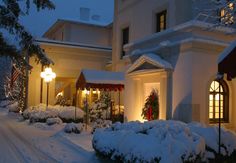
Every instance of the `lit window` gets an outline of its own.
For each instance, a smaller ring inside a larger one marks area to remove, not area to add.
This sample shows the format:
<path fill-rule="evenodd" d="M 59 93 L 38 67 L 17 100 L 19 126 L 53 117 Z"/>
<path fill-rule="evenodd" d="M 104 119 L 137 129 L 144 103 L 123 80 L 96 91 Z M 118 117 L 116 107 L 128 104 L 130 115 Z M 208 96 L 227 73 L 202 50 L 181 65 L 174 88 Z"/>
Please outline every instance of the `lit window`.
<path fill-rule="evenodd" d="M 167 10 L 163 11 L 159 13 L 156 14 L 156 32 L 160 32 L 166 29 L 166 19 L 167 11 L 165 11 Z"/>
<path fill-rule="evenodd" d="M 227 25 L 235 23 L 234 22 L 234 18 L 233 13 L 234 7 L 234 3 L 230 2 L 227 6 L 220 10 L 220 21 L 225 24 Z"/>
<path fill-rule="evenodd" d="M 220 115 L 222 122 L 228 122 L 228 109 L 229 97 L 228 88 L 225 82 L 223 81 L 216 81 L 216 80 L 212 82 L 209 91 L 209 119 L 211 123 L 217 122 Z"/>

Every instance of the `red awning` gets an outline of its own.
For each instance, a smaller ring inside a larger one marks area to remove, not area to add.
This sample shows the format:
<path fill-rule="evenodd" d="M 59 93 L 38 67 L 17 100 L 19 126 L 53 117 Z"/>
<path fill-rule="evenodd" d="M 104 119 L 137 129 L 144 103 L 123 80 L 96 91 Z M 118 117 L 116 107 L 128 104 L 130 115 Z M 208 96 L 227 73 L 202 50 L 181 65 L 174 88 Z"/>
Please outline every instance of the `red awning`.
<path fill-rule="evenodd" d="M 124 90 L 124 73 L 120 72 L 101 71 L 95 70 L 82 70 L 80 75 L 76 83 L 76 89 L 96 89 L 114 91 L 121 91 L 123 88 Z"/>

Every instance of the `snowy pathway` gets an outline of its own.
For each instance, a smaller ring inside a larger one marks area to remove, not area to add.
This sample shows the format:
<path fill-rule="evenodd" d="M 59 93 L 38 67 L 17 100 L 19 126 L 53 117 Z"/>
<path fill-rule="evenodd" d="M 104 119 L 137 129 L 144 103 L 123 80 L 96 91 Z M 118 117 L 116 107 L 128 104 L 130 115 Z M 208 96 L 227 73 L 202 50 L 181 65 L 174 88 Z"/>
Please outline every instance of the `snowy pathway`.
<path fill-rule="evenodd" d="M 49 163 L 59 162 L 74 163 L 78 162 L 89 163 L 100 162 L 95 155 L 95 152 L 87 149 L 82 146 L 78 146 L 79 142 L 75 144 L 67 138 L 64 133 L 60 133 L 56 134 L 59 130 L 42 130 L 31 125 L 29 125 L 24 122 L 17 122 L 16 118 L 11 118 L 3 112 L 0 112 L 0 163 L 32 163 Z"/>
<path fill-rule="evenodd" d="M 10 120 L 5 118 L 5 116 L 1 114 L 0 119 L 0 154 L 1 152 L 0 162 L 57 162 L 57 161 L 34 147 L 24 136 L 24 134 L 20 133 L 19 134 L 17 130 L 14 130 L 13 126 L 10 125 Z"/>

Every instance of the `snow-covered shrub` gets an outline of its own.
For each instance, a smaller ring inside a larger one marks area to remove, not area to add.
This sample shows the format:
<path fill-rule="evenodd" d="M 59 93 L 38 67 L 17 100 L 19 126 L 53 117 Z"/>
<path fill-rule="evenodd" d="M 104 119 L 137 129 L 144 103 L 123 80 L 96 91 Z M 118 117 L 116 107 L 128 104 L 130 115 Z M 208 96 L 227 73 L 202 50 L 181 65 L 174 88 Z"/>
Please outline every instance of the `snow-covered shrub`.
<path fill-rule="evenodd" d="M 30 123 L 41 122 L 47 122 L 45 121 L 49 118 L 54 118 L 58 116 L 58 112 L 55 110 L 45 110 L 47 111 L 42 111 L 32 112 L 30 116 Z"/>
<path fill-rule="evenodd" d="M 0 107 L 3 108 L 4 108 L 13 103 L 15 102 L 8 100 L 3 100 L 1 101 L 0 102 Z"/>
<path fill-rule="evenodd" d="M 9 110 L 9 112 L 19 112 L 20 111 L 18 106 L 18 102 L 13 102 L 15 103 L 10 104 L 7 106 Z"/>
<path fill-rule="evenodd" d="M 61 124 L 62 122 L 63 121 L 59 118 L 58 117 L 54 118 L 48 118 L 46 121 L 47 125 Z"/>
<path fill-rule="evenodd" d="M 24 111 L 22 115 L 24 118 L 25 119 L 30 119 L 30 122 L 47 122 L 45 121 L 49 118 L 54 118 L 58 117 L 64 122 L 69 122 L 74 121 L 75 109 L 75 107 L 69 106 L 71 107 L 65 106 L 65 107 L 57 105 L 55 106 L 48 106 L 46 110 L 46 104 L 38 104 L 40 105 L 30 107 Z M 84 114 L 84 113 L 81 109 L 77 108 L 76 109 L 76 120 L 78 121 L 82 121 Z"/>
<path fill-rule="evenodd" d="M 63 121 L 64 122 L 73 122 L 75 118 L 75 107 L 73 106 L 63 106 L 65 107 L 60 106 L 56 106 L 59 111 L 59 113 L 58 117 L 60 117 Z M 82 122 L 83 120 L 84 115 L 84 111 L 79 108 L 76 107 L 76 122 Z"/>
<path fill-rule="evenodd" d="M 219 129 L 218 131 L 219 128 L 215 126 L 209 127 L 202 125 L 199 123 L 190 123 L 188 125 L 191 130 L 204 138 L 206 143 L 207 157 L 209 156 L 208 160 L 209 159 L 216 158 L 218 154 L 219 140 Z M 234 157 L 236 160 L 236 133 L 223 128 L 221 128 L 221 155 L 227 159 L 227 157 Z"/>
<path fill-rule="evenodd" d="M 74 133 L 79 134 L 83 131 L 84 127 L 84 124 L 82 123 L 72 123 L 74 122 L 66 124 L 65 129 L 64 127 L 64 132 L 69 133 Z"/>
<path fill-rule="evenodd" d="M 107 156 L 114 160 L 118 160 L 126 162 L 172 162 L 195 161 L 204 154 L 205 144 L 204 139 L 200 136 L 196 134 L 191 132 L 187 125 L 183 123 L 174 121 L 153 121 L 144 123 L 136 122 L 125 123 L 124 125 L 120 123 L 116 123 L 109 128 L 104 130 L 96 130 L 94 134 L 93 141 L 93 146 L 96 151 L 100 154 Z"/>
<path fill-rule="evenodd" d="M 98 119 L 97 120 L 93 122 L 91 126 L 92 126 L 92 134 L 96 129 L 101 128 L 106 128 L 111 126 L 112 125 L 112 121 L 108 120 Z"/>

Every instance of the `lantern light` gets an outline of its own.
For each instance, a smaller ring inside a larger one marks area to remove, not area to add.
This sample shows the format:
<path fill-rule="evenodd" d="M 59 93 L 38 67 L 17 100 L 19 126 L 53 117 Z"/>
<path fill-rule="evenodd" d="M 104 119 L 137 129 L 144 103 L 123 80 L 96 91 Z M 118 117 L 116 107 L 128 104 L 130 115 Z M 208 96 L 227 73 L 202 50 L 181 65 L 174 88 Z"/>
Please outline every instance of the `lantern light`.
<path fill-rule="evenodd" d="M 46 83 L 48 83 L 52 81 L 52 79 L 56 78 L 56 74 L 54 73 L 50 67 L 46 67 L 48 68 L 45 68 L 44 72 L 41 72 L 40 76 L 43 78 Z"/>

